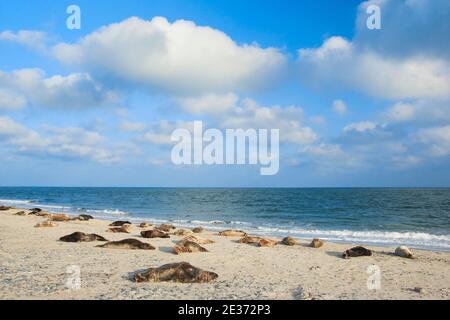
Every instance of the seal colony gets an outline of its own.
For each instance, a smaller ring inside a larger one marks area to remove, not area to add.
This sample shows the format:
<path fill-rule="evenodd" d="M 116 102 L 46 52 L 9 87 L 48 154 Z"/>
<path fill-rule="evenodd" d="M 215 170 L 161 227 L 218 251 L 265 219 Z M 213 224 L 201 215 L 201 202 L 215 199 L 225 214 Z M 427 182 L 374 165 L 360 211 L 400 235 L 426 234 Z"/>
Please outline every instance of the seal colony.
<path fill-rule="evenodd" d="M 347 278 L 339 278 L 343 281 L 349 281 L 361 272 L 363 288 L 367 279 L 366 267 L 370 265 L 384 263 L 391 263 L 395 269 L 410 268 L 427 263 L 426 254 L 415 252 L 403 245 L 385 252 L 386 249 L 328 243 L 320 239 L 301 240 L 288 236 L 281 239 L 272 239 L 264 236 L 251 234 L 243 230 L 225 230 L 213 232 L 199 227 L 188 229 L 169 224 L 153 225 L 147 222 L 133 223 L 129 221 L 118 221 L 110 222 L 99 220 L 87 215 L 75 217 L 61 214 L 52 214 L 36 208 L 29 210 L 11 208 L 7 210 L 2 210 L 0 224 L 2 231 L 20 224 L 20 232 L 29 228 L 30 232 L 24 240 L 29 241 L 37 246 L 31 252 L 39 252 L 40 248 L 52 243 L 59 245 L 51 250 L 62 250 L 60 254 L 67 254 L 69 258 L 55 258 L 68 265 L 79 264 L 84 275 L 88 271 L 101 277 L 103 270 L 83 271 L 98 264 L 104 268 L 112 267 L 108 274 L 121 272 L 115 276 L 143 285 L 170 282 L 178 283 L 183 286 L 188 283 L 200 283 L 205 284 L 219 280 L 215 286 L 224 290 L 223 283 L 234 283 L 231 287 L 239 286 L 233 279 L 243 283 L 244 289 L 238 298 L 248 298 L 247 289 L 251 287 L 252 297 L 257 292 L 264 292 L 262 297 L 270 298 L 271 288 L 277 287 L 276 292 L 283 292 L 283 287 L 301 286 L 306 283 L 325 277 L 332 279 L 346 274 L 346 265 L 351 275 Z M 402 294 L 416 294 L 418 298 L 430 292 L 430 288 L 414 290 L 425 287 L 433 279 L 411 284 L 409 290 L 403 289 Z M 14 296 L 16 290 L 6 290 L 0 279 L 0 297 L 7 295 Z M 432 268 L 427 274 L 436 275 L 436 279 L 443 277 L 438 283 L 445 283 L 446 274 L 437 275 Z M 308 296 L 320 299 L 325 297 L 307 291 Z M 395 273 L 395 286 L 403 275 Z M 47 251 L 52 252 L 47 262 L 54 264 L 53 251 Z M 438 293 L 445 297 L 450 297 L 444 289 Z M 202 294 L 201 289 L 194 292 L 194 298 Z M 351 290 L 353 286 L 344 286 L 341 291 Z M 331 268 L 327 276 L 321 273 L 329 267 Z M 406 281 L 411 281 L 412 277 L 405 272 Z M 115 271 L 122 263 L 128 267 Z M 110 232 L 111 228 L 127 232 Z M 442 256 L 443 261 L 450 262 L 447 256 Z M 393 270 L 380 266 L 382 270 Z M 323 289 L 321 284 L 317 282 L 318 287 Z M 316 261 L 328 261 L 326 264 Z M 261 291 L 258 286 L 266 288 Z M 435 262 L 439 257 L 435 254 Z M 387 276 L 383 274 L 383 282 Z M 5 286 L 12 286 L 11 282 Z"/>

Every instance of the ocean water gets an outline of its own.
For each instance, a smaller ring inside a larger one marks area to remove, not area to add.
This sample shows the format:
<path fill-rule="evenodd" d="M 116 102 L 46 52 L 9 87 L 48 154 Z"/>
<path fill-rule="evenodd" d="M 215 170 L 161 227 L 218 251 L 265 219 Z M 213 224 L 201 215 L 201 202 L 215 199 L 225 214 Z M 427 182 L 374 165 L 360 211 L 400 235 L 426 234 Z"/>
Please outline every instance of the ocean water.
<path fill-rule="evenodd" d="M 308 239 L 319 237 L 329 241 L 357 243 L 371 245 L 394 245 L 401 244 L 416 248 L 450 251 L 450 189 L 399 189 L 383 188 L 379 189 L 325 188 L 248 189 L 156 188 L 53 188 L 0 187 L 0 205 L 12 205 L 25 208 L 38 207 L 51 212 L 61 212 L 75 214 L 87 213 L 102 219 L 125 219 L 135 222 L 147 221 L 156 223 L 169 221 L 179 226 L 204 226 L 211 229 L 222 230 L 228 228 L 242 229 L 254 234 L 278 236 L 290 236 Z"/>

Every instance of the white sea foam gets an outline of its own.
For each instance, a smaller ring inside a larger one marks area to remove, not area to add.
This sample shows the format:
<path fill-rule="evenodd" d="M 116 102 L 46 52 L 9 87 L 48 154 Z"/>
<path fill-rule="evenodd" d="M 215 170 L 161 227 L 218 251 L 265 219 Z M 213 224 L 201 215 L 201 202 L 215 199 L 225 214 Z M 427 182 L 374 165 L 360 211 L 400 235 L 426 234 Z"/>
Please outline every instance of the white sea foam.
<path fill-rule="evenodd" d="M 0 203 L 4 204 L 17 205 L 21 205 L 33 203 L 33 201 L 31 200 L 24 200 L 6 199 L 0 199 Z"/>

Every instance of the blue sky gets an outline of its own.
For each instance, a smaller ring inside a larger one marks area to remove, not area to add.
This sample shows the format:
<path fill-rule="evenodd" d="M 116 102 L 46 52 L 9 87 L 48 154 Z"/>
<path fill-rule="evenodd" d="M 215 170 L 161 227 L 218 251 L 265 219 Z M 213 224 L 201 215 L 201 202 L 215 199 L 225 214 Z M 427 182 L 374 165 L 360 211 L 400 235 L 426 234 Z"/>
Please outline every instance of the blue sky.
<path fill-rule="evenodd" d="M 18 1 L 0 4 L 0 185 L 73 186 L 231 186 L 281 187 L 372 186 L 450 186 L 450 46 L 447 39 L 450 28 L 450 3 L 444 0 L 298 1 L 165 1 Z M 213 128 L 280 128 L 280 170 L 276 176 L 260 176 L 258 166 L 174 166 L 170 160 L 171 147 L 170 134 L 177 128 L 188 128 L 196 119 Z M 81 30 L 69 30 L 66 26 L 66 7 L 76 3 L 81 9 Z M 368 30 L 366 7 L 377 4 L 381 11 L 382 30 Z"/>

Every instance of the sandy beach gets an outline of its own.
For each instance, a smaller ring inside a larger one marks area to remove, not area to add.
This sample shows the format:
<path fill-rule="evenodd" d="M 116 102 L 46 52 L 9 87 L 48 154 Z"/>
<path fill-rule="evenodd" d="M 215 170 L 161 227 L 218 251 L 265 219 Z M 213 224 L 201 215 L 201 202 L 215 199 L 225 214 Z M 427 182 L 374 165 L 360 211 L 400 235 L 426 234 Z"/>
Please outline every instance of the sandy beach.
<path fill-rule="evenodd" d="M 183 236 L 172 235 L 168 238 L 143 239 L 140 235 L 142 228 L 132 225 L 129 234 L 105 232 L 111 222 L 102 220 L 56 222 L 59 226 L 47 228 L 34 228 L 36 224 L 48 219 L 31 215 L 19 216 L 14 214 L 21 209 L 12 209 L 0 212 L 0 299 L 450 299 L 450 253 L 413 250 L 417 259 L 408 259 L 395 256 L 393 247 L 366 247 L 374 251 L 373 256 L 342 259 L 342 253 L 354 245 L 326 243 L 322 248 L 309 248 L 310 240 L 298 240 L 298 245 L 290 246 L 279 244 L 274 247 L 261 247 L 238 243 L 239 237 L 221 237 L 215 232 L 205 231 L 200 234 L 201 238 L 211 239 L 216 243 L 203 245 L 210 252 L 173 254 L 172 248 Z M 199 268 L 217 273 L 219 277 L 213 282 L 201 284 L 190 284 L 159 282 L 155 283 L 136 283 L 130 279 L 135 271 L 182 261 L 186 261 Z M 68 243 L 57 240 L 61 237 L 77 231 L 98 234 L 110 240 L 134 238 L 155 246 L 155 250 L 134 250 L 98 248 L 99 242 Z M 71 266 L 79 266 L 81 285 L 79 289 L 69 289 L 66 285 Z M 369 290 L 367 284 L 372 274 L 367 268 L 374 265 L 380 272 L 380 289 Z"/>

